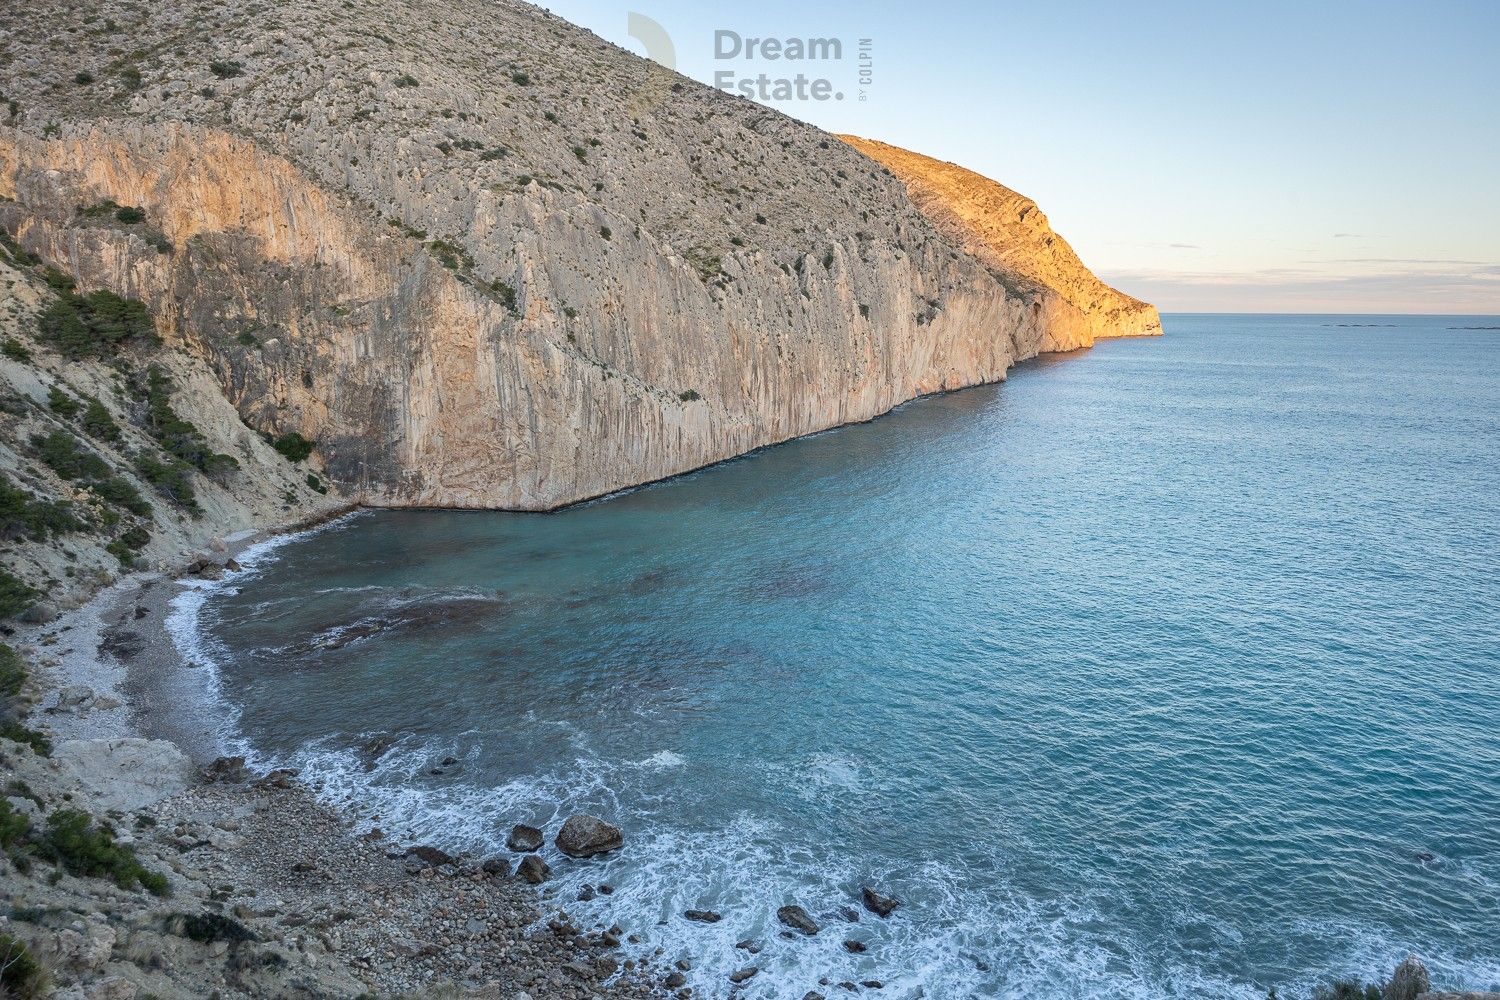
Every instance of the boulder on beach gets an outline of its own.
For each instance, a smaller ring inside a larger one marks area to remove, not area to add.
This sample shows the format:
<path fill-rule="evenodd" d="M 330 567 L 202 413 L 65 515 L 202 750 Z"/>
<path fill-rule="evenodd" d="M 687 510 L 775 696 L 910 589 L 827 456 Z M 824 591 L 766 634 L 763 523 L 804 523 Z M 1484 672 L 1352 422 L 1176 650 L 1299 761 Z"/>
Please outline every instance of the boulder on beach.
<path fill-rule="evenodd" d="M 540 849 L 544 841 L 544 835 L 540 829 L 524 824 L 515 824 L 507 838 L 506 845 L 510 850 L 523 853 L 536 851 Z"/>
<path fill-rule="evenodd" d="M 222 756 L 217 758 L 204 768 L 203 773 L 205 779 L 212 783 L 219 782 L 235 784 L 247 781 L 246 760 L 243 756 Z"/>
<path fill-rule="evenodd" d="M 863 904 L 867 910 L 883 918 L 888 917 L 900 904 L 899 900 L 881 895 L 868 886 L 864 886 L 861 893 Z"/>
<path fill-rule="evenodd" d="M 414 858 L 431 867 L 438 867 L 444 865 L 455 865 L 455 860 L 452 856 L 441 850 L 430 846 L 421 845 L 408 848 L 402 856 L 406 858 Z"/>
<path fill-rule="evenodd" d="M 782 924 L 807 936 L 816 935 L 820 929 L 803 907 L 796 905 L 786 905 L 779 908 L 777 912 L 777 918 Z"/>
<path fill-rule="evenodd" d="M 481 869 L 482 873 L 491 877 L 504 877 L 510 874 L 510 864 L 507 859 L 500 857 L 491 857 L 482 862 Z"/>
<path fill-rule="evenodd" d="M 589 814 L 575 814 L 567 819 L 555 839 L 555 844 L 562 853 L 573 858 L 586 858 L 618 849 L 623 846 L 623 835 L 621 829 Z"/>
<path fill-rule="evenodd" d="M 517 876 L 529 883 L 535 885 L 540 884 L 548 878 L 551 872 L 550 868 L 541 858 L 534 854 L 530 854 L 522 859 L 516 870 Z"/>

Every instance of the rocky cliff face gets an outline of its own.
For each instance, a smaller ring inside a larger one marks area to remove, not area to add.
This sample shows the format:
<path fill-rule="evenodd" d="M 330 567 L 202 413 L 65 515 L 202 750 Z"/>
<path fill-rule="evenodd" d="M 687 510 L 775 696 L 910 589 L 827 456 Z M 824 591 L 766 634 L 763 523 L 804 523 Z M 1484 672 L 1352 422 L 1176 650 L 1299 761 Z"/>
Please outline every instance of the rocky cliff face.
<path fill-rule="evenodd" d="M 838 138 L 891 170 L 906 187 L 916 207 L 948 238 L 1020 288 L 1036 293 L 1047 317 L 1041 351 L 1059 351 L 1090 345 L 1098 338 L 1160 335 L 1162 326 L 1156 308 L 1108 286 L 1084 266 L 1069 244 L 1053 230 L 1034 201 L 998 183 L 959 166 L 873 140 L 847 135 Z"/>
<path fill-rule="evenodd" d="M 647 63 L 525 3 L 304 1 L 270 11 L 256 4 L 78 5 L 49 0 L 0 13 L 7 36 L 0 79 L 0 224 L 28 250 L 65 265 L 83 284 L 145 299 L 167 340 L 205 361 L 242 417 L 264 432 L 298 431 L 317 442 L 323 467 L 345 491 L 368 503 L 544 509 L 678 473 L 781 440 L 876 415 L 921 394 L 1001 379 L 1015 361 L 1115 334 L 1150 332 L 1149 308 L 1103 287 L 1058 240 L 1049 272 L 1042 252 L 1009 253 L 1010 241 L 1051 239 L 1038 212 L 986 229 L 971 214 L 1010 209 L 987 188 L 978 199 L 924 185 L 875 147 L 853 147 L 769 110 L 681 79 L 647 102 Z M 98 207 L 107 203 L 141 209 L 123 221 Z"/>

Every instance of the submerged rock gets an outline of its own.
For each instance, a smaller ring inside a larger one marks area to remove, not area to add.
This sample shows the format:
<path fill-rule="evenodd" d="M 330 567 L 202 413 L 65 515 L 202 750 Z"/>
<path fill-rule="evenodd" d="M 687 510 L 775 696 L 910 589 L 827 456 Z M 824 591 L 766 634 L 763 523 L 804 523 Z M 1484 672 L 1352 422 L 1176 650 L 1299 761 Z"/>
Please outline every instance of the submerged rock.
<path fill-rule="evenodd" d="M 510 850 L 525 853 L 539 850 L 544 841 L 544 835 L 540 829 L 524 824 L 515 824 L 507 838 L 506 845 Z"/>
<path fill-rule="evenodd" d="M 692 909 L 684 911 L 684 917 L 688 920 L 703 923 L 716 923 L 722 920 L 722 915 L 714 911 Z"/>
<path fill-rule="evenodd" d="M 586 858 L 616 850 L 623 846 L 623 835 L 621 829 L 589 814 L 577 814 L 568 818 L 555 838 L 555 844 L 562 853 L 573 858 Z"/>
<path fill-rule="evenodd" d="M 777 912 L 777 918 L 783 924 L 807 936 L 817 935 L 820 928 L 800 905 L 786 905 L 779 908 Z"/>
<path fill-rule="evenodd" d="M 730 982 L 737 985 L 746 982 L 754 977 L 758 974 L 758 967 L 753 966 L 749 966 L 732 973 L 729 976 Z"/>
<path fill-rule="evenodd" d="M 889 917 L 894 910 L 901 905 L 898 900 L 881 895 L 868 886 L 864 886 L 861 893 L 863 904 L 867 910 L 883 918 Z"/>

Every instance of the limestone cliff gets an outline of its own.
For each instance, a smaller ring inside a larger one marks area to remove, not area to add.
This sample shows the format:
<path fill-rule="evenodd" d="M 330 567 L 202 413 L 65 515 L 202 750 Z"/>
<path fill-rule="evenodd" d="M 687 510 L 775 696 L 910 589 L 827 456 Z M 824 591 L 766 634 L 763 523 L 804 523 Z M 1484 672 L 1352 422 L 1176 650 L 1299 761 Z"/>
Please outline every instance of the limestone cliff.
<path fill-rule="evenodd" d="M 82 281 L 146 300 L 166 340 L 205 360 L 241 416 L 262 432 L 297 431 L 314 440 L 327 475 L 363 503 L 544 509 L 699 467 L 767 444 L 876 415 L 921 394 L 997 380 L 1018 360 L 1148 328 L 1142 313 L 1100 293 L 1062 243 L 1056 276 L 1018 266 L 1003 250 L 1011 237 L 1038 238 L 1040 218 L 965 232 L 922 187 L 813 127 L 682 78 L 648 102 L 646 62 L 526 3 L 304 0 L 276 7 L 194 0 L 166 5 L 40 1 L 1 12 L 0 94 L 0 228 Z M 122 220 L 96 210 L 108 203 L 140 210 Z"/>
<path fill-rule="evenodd" d="M 1159 335 L 1162 330 L 1156 308 L 1113 289 L 1088 270 L 1067 242 L 1054 232 L 1034 201 L 994 181 L 959 166 L 873 140 L 842 134 L 839 139 L 890 169 L 906 187 L 915 205 L 947 236 L 985 264 L 1013 278 L 1019 286 L 1040 291 L 1048 319 L 1042 351 L 1061 350 L 1090 345 L 1097 338 Z"/>

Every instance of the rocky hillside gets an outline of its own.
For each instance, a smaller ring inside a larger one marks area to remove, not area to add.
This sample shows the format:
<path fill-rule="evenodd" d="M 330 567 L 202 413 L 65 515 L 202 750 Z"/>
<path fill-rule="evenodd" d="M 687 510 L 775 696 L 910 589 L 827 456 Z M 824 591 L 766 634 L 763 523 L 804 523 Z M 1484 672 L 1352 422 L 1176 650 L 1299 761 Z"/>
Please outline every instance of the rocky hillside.
<path fill-rule="evenodd" d="M 165 5 L 39 0 L 0 11 L 0 225 L 28 252 L 65 265 L 87 291 L 102 287 L 149 304 L 162 337 L 204 361 L 237 411 L 258 431 L 315 439 L 330 478 L 362 502 L 544 509 L 680 472 L 776 441 L 877 415 L 919 394 L 1000 379 L 1016 360 L 1148 326 L 1115 302 L 1075 294 L 1083 266 L 1061 274 L 1069 288 L 1050 293 L 1048 275 L 1017 267 L 1003 250 L 1013 233 L 1036 239 L 1041 216 L 993 229 L 993 244 L 959 231 L 917 186 L 831 135 L 683 78 L 655 91 L 643 60 L 533 6 L 508 0 L 305 0 L 283 5 L 195 0 Z"/>
<path fill-rule="evenodd" d="M 226 535 L 315 516 L 343 502 L 305 462 L 294 462 L 242 422 L 203 361 L 157 343 L 145 306 L 107 293 L 79 294 L 66 274 L 43 266 L 12 245 L 0 245 L 0 539 L 0 620 L 19 614 L 43 622 L 131 568 L 181 569 L 199 553 L 208 558 Z M 288 438 L 280 448 L 300 457 L 306 443 Z"/>
<path fill-rule="evenodd" d="M 1070 245 L 1054 231 L 1034 201 L 994 181 L 956 165 L 873 140 L 843 134 L 838 138 L 891 170 L 906 187 L 915 205 L 954 243 L 1018 285 L 1036 292 L 1048 317 L 1042 351 L 1065 350 L 1106 337 L 1159 335 L 1162 330 L 1156 308 L 1108 286 L 1084 266 Z"/>

